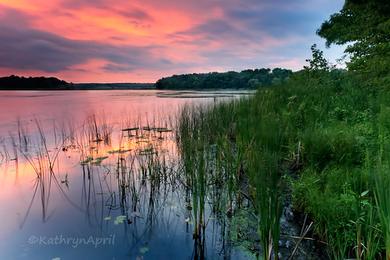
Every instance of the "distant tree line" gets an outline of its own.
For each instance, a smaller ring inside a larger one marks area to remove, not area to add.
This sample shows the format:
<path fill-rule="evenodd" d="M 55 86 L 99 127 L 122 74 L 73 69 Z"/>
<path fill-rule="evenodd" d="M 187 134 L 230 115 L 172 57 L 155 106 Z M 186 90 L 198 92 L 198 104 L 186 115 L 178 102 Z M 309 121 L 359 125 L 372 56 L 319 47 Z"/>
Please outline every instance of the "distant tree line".
<path fill-rule="evenodd" d="M 175 75 L 160 79 L 156 83 L 156 88 L 159 89 L 254 89 L 260 87 L 281 83 L 287 80 L 293 73 L 291 70 L 278 68 L 272 70 L 267 68 L 262 68 L 253 70 L 249 69 L 238 72 L 231 71 L 223 73 L 214 72 L 210 73 Z"/>
<path fill-rule="evenodd" d="M 272 70 L 267 68 L 262 68 L 253 70 L 249 69 L 238 72 L 231 71 L 222 73 L 214 72 L 209 73 L 176 75 L 160 79 L 154 84 L 157 89 L 254 89 L 275 84 L 279 84 L 285 82 L 293 73 L 291 70 L 278 68 Z M 98 84 L 94 83 L 86 84 L 72 84 L 54 77 L 21 77 L 13 75 L 8 77 L 0 77 L 0 90 L 62 90 L 91 89 L 122 89 L 145 88 L 154 88 L 153 84 L 128 83 L 122 84 L 117 83 L 105 84 Z"/>
<path fill-rule="evenodd" d="M 61 80 L 54 77 L 31 77 L 25 78 L 27 77 L 21 77 L 12 75 L 8 77 L 0 77 L 0 90 L 50 90 L 67 89 L 71 86 L 65 81 Z"/>

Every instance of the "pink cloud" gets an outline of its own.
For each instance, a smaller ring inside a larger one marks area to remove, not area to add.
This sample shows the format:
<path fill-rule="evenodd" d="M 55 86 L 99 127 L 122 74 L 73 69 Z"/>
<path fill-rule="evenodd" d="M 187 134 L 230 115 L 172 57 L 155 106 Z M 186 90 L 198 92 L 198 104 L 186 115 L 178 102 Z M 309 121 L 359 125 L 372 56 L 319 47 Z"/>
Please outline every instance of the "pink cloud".
<path fill-rule="evenodd" d="M 291 12 L 299 18 L 300 9 L 313 12 L 312 8 L 306 6 L 306 1 L 301 0 L 295 3 L 293 8 L 280 0 L 272 3 L 252 0 L 243 3 L 237 0 L 206 0 L 190 1 L 168 0 L 164 1 L 152 0 L 117 1 L 99 0 L 36 0 L 32 2 L 25 0 L 0 0 L 0 26 L 12 33 L 7 35 L 0 33 L 0 38 L 6 40 L 25 39 L 25 44 L 18 43 L 16 47 L 8 43 L 0 43 L 0 58 L 10 59 L 8 64 L 0 62 L 0 73 L 7 73 L 29 75 L 55 74 L 71 81 L 113 81 L 118 82 L 141 81 L 156 81 L 159 77 L 177 73 L 186 73 L 202 70 L 215 70 L 244 69 L 251 67 L 279 66 L 296 68 L 301 60 L 306 59 L 302 55 L 314 38 L 314 30 L 311 36 L 293 32 L 289 29 L 284 32 L 283 23 L 288 21 L 288 17 L 273 17 L 272 13 L 278 8 L 287 14 Z M 285 62 L 269 60 L 280 55 Z M 284 57 L 279 51 L 287 48 L 292 49 L 289 53 L 285 51 Z M 268 16 L 275 20 L 262 22 Z M 18 53 L 23 53 L 23 57 L 16 59 Z M 278 35 L 273 34 L 274 30 L 278 30 Z M 293 50 L 292 46 L 297 46 L 298 50 Z"/>

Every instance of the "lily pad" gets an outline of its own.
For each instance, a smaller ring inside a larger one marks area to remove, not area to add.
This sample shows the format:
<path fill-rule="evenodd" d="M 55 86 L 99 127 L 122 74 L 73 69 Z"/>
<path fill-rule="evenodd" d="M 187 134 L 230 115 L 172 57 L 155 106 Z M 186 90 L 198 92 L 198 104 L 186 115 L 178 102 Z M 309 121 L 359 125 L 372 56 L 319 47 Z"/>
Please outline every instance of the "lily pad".
<path fill-rule="evenodd" d="M 172 130 L 167 128 L 159 127 L 161 128 L 155 128 L 155 131 L 163 133 L 164 132 L 172 132 Z"/>
<path fill-rule="evenodd" d="M 126 216 L 122 215 L 119 216 L 118 215 L 114 221 L 115 226 L 116 225 L 121 224 L 125 223 L 124 222 L 127 218 Z"/>
<path fill-rule="evenodd" d="M 128 131 L 139 130 L 139 127 L 132 127 L 128 128 L 122 129 L 122 131 Z"/>
<path fill-rule="evenodd" d="M 143 254 L 147 253 L 149 250 L 149 248 L 147 247 L 143 247 L 139 249 L 140 253 Z"/>
<path fill-rule="evenodd" d="M 131 149 L 116 149 L 118 150 L 114 150 L 108 151 L 108 154 L 114 154 L 118 153 L 121 154 L 126 153 L 131 151 Z"/>
<path fill-rule="evenodd" d="M 91 164 L 95 165 L 99 165 L 103 162 L 102 161 L 110 157 L 106 156 L 102 156 L 104 157 L 99 157 L 92 161 Z"/>
<path fill-rule="evenodd" d="M 80 162 L 81 165 L 85 165 L 93 161 L 93 157 L 89 156 L 86 158 L 86 159 Z"/>

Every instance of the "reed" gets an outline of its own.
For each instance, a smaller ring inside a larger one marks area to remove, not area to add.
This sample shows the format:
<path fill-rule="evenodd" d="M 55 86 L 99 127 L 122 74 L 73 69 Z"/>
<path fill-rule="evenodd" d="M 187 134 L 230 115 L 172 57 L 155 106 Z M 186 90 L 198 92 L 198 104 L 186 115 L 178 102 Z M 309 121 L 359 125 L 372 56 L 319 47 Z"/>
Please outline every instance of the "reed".
<path fill-rule="evenodd" d="M 210 194 L 213 199 L 213 209 L 216 214 L 224 214 L 231 218 L 242 203 L 242 194 L 246 194 L 246 197 L 250 197 L 258 213 L 259 218 L 258 227 L 265 253 L 264 258 L 269 259 L 278 255 L 279 224 L 281 213 L 281 194 L 280 190 L 281 174 L 279 153 L 267 154 L 267 150 L 259 141 L 255 143 L 253 134 L 260 131 L 268 131 L 272 140 L 268 140 L 268 148 L 280 147 L 282 140 L 281 136 L 274 136 L 274 134 L 284 132 L 277 126 L 271 128 L 271 124 L 265 121 L 256 123 L 262 126 L 252 131 L 245 127 L 247 122 L 243 122 L 237 117 L 237 113 L 245 113 L 246 105 L 249 100 L 241 100 L 228 103 L 222 103 L 215 106 L 190 108 L 185 108 L 179 119 L 177 137 L 184 167 L 184 171 L 187 178 L 187 186 L 191 189 L 192 199 L 192 209 L 196 225 L 193 236 L 197 237 L 204 218 L 204 198 Z M 246 117 L 242 120 L 256 120 Z"/>
<path fill-rule="evenodd" d="M 375 186 L 375 201 L 378 209 L 378 213 L 381 225 L 381 229 L 383 233 L 385 250 L 386 254 L 386 259 L 390 259 L 390 188 L 390 158 L 389 154 L 390 150 L 390 144 L 389 140 L 390 134 L 390 119 L 389 115 L 390 107 L 383 104 L 380 108 L 379 115 L 378 126 L 379 138 L 378 143 L 379 147 L 379 151 L 377 154 L 376 165 L 374 165 L 373 171 Z"/>

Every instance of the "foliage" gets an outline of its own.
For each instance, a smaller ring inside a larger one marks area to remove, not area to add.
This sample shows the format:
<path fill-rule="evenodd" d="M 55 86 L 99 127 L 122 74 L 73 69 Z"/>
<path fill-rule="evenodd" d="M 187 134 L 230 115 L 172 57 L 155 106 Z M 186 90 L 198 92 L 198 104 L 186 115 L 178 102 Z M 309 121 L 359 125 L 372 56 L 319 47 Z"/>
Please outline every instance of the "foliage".
<path fill-rule="evenodd" d="M 304 66 L 304 69 L 311 71 L 329 71 L 330 69 L 330 67 L 327 60 L 324 58 L 323 51 L 322 51 L 318 49 L 316 44 L 311 45 L 312 59 L 307 59 L 306 62 L 309 62 L 309 66 Z"/>
<path fill-rule="evenodd" d="M 388 75 L 390 62 L 388 58 L 390 55 L 390 2 L 386 0 L 346 0 L 341 11 L 332 15 L 329 20 L 325 21 L 317 33 L 322 37 L 326 39 L 328 45 L 333 44 L 349 44 L 346 50 L 347 53 L 351 55 L 351 61 L 348 65 L 351 70 L 357 70 L 363 72 L 369 72 L 381 77 Z"/>
<path fill-rule="evenodd" d="M 219 73 L 215 72 L 202 74 L 195 74 L 175 75 L 171 77 L 163 78 L 156 82 L 156 88 L 159 89 L 224 89 L 228 88 L 235 89 L 252 89 L 263 86 L 269 86 L 276 83 L 281 83 L 287 80 L 292 74 L 291 70 L 276 68 L 272 70 L 261 68 L 263 69 L 247 70 L 239 72 L 229 71 L 231 72 Z"/>
<path fill-rule="evenodd" d="M 43 90 L 50 90 L 68 87 L 68 83 L 62 80 L 53 77 L 49 78 L 41 77 L 30 77 L 28 78 L 15 76 L 13 75 L 9 77 L 4 77 L 0 78 L 0 90 L 38 90 L 36 89 Z"/>

